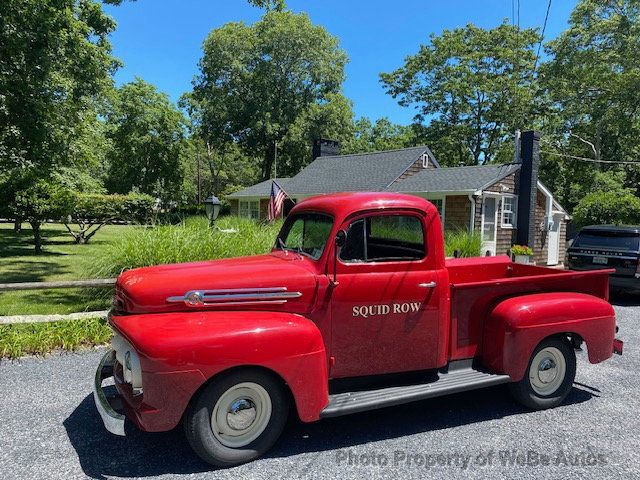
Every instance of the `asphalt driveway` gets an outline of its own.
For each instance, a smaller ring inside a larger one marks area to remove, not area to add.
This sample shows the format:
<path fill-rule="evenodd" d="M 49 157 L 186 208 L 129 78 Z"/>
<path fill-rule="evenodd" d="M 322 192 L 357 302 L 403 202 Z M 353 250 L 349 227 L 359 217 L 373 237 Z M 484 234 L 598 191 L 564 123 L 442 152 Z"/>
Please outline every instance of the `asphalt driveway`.
<path fill-rule="evenodd" d="M 95 368 L 103 350 L 74 354 L 57 354 L 44 359 L 32 358 L 0 363 L 0 479 L 141 478 L 157 476 L 164 478 L 251 478 L 272 480 L 276 478 L 445 478 L 560 478 L 640 478 L 640 333 L 640 300 L 625 299 L 616 306 L 621 337 L 625 342 L 625 353 L 597 366 L 588 363 L 585 352 L 579 353 L 576 385 L 564 404 L 556 409 L 531 413 L 513 402 L 504 386 L 308 424 L 291 421 L 278 445 L 263 459 L 232 469 L 216 471 L 193 455 L 180 429 L 164 434 L 147 434 L 132 430 L 127 438 L 113 436 L 104 430 L 94 406 L 91 391 Z"/>

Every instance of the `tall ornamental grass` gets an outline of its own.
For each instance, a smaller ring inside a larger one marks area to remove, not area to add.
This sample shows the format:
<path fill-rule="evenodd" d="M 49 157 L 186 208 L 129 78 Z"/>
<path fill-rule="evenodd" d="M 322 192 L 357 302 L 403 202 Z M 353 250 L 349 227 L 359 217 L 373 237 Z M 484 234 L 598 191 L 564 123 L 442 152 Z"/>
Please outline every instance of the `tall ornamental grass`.
<path fill-rule="evenodd" d="M 446 231 L 445 234 L 445 255 L 448 257 L 453 257 L 456 250 L 458 251 L 458 257 L 472 257 L 481 255 L 481 247 L 482 243 L 480 233 L 478 232 L 470 233 L 464 230 Z"/>
<path fill-rule="evenodd" d="M 96 277 L 109 277 L 116 276 L 123 271 L 134 268 L 154 265 L 226 258 L 266 253 L 271 250 L 277 233 L 282 223 L 264 224 L 247 219 L 230 216 L 219 219 L 216 223 L 216 228 L 209 228 L 207 219 L 203 217 L 190 217 L 178 225 L 168 225 L 152 227 L 140 227 L 130 230 L 103 250 L 96 260 L 91 276 Z"/>

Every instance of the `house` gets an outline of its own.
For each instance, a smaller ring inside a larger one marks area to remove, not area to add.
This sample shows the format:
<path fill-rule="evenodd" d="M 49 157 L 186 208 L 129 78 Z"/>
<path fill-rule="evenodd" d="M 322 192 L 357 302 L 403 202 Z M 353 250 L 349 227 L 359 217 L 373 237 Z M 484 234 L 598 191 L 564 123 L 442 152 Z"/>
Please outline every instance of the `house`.
<path fill-rule="evenodd" d="M 538 179 L 539 151 L 539 135 L 535 132 L 524 132 L 521 139 L 520 161 L 516 163 L 453 167 L 442 167 L 427 146 L 349 155 L 335 155 L 337 142 L 322 140 L 313 147 L 318 157 L 294 177 L 275 180 L 289 195 L 285 209 L 285 216 L 295 202 L 314 195 L 345 191 L 387 191 L 408 193 L 423 197 L 434 203 L 440 213 L 445 231 L 459 229 L 480 232 L 482 240 L 482 252 L 486 255 L 505 254 L 514 243 L 533 247 L 536 264 L 558 265 L 563 263 L 565 255 L 567 213 L 555 200 L 552 193 Z M 233 214 L 256 219 L 266 218 L 272 180 L 267 180 L 228 196 Z"/>

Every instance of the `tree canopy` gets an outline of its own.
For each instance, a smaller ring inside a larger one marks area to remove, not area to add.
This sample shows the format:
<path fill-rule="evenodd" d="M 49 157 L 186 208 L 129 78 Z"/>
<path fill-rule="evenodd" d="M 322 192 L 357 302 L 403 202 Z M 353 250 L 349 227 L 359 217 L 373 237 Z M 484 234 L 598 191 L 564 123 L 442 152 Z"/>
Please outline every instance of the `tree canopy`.
<path fill-rule="evenodd" d="M 314 25 L 306 14 L 295 14 L 289 11 L 268 10 L 259 21 L 252 25 L 241 23 L 229 23 L 211 31 L 204 44 L 204 54 L 200 62 L 200 74 L 193 80 L 194 90 L 189 99 L 200 134 L 213 148 L 220 149 L 230 142 L 236 142 L 247 154 L 259 159 L 261 177 L 266 180 L 272 173 L 276 145 L 293 144 L 285 137 L 293 135 L 291 127 L 315 115 L 310 111 L 338 101 L 336 96 L 340 93 L 347 56 L 339 47 L 338 40 L 320 26 Z M 346 104 L 342 101 L 340 108 L 324 108 L 324 112 L 343 109 Z M 280 154 L 285 158 L 289 150 L 279 147 Z"/>
<path fill-rule="evenodd" d="M 514 147 L 506 145 L 512 140 L 515 129 L 527 124 L 533 117 L 536 89 L 534 70 L 535 54 L 533 48 L 540 38 L 534 29 L 523 29 L 505 22 L 493 29 L 484 29 L 471 24 L 464 27 L 445 31 L 440 35 L 431 34 L 428 44 L 421 45 L 417 54 L 407 57 L 403 66 L 392 72 L 381 74 L 381 80 L 387 91 L 404 106 L 416 106 L 416 122 L 428 122 L 423 135 L 433 141 L 429 144 L 443 165 L 475 164 L 507 159 Z"/>
<path fill-rule="evenodd" d="M 124 194 L 133 190 L 165 199 L 176 200 L 179 196 L 184 174 L 181 159 L 181 149 L 185 140 L 186 128 L 184 116 L 170 101 L 167 95 L 158 92 L 154 86 L 138 78 L 132 82 L 124 85 L 116 91 L 107 116 L 107 136 L 111 143 L 106 187 L 111 192 Z"/>

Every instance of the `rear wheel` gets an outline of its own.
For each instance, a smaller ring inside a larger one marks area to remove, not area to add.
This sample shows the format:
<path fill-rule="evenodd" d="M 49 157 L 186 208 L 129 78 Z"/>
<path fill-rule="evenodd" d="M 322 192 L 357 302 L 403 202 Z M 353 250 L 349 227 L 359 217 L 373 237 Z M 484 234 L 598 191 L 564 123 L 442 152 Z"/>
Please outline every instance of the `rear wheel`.
<path fill-rule="evenodd" d="M 215 380 L 202 391 L 189 408 L 184 421 L 185 433 L 190 444 L 196 453 L 204 460 L 216 466 L 228 467 L 251 461 L 269 450 L 280 436 L 288 416 L 288 398 L 280 382 L 272 376 L 260 371 L 248 370 L 233 372 Z"/>
<path fill-rule="evenodd" d="M 511 393 L 518 402 L 530 408 L 538 410 L 555 407 L 563 401 L 571 390 L 576 371 L 576 359 L 574 349 L 567 340 L 556 338 L 550 338 L 543 341 L 537 346 L 532 355 L 525 375 L 521 381 L 510 384 Z"/>

